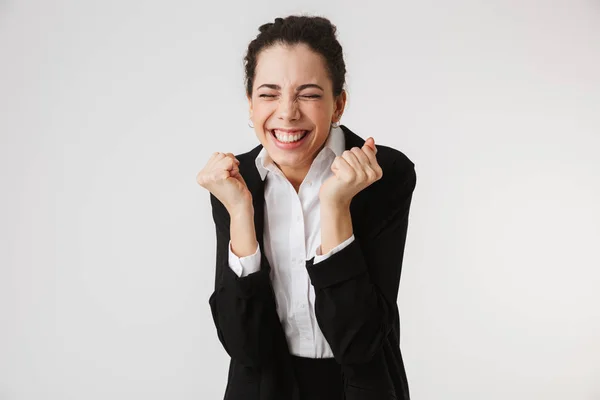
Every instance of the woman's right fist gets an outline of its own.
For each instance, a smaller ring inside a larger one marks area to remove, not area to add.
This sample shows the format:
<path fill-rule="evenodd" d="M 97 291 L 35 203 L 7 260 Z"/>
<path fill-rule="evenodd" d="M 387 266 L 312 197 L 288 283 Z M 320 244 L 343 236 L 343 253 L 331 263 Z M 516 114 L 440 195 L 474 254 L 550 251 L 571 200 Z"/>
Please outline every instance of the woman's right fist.
<path fill-rule="evenodd" d="M 243 178 L 239 172 L 239 162 L 232 153 L 225 153 L 215 152 L 210 158 L 205 166 L 197 175 L 197 180 L 198 184 L 206 189 L 214 195 L 225 207 L 230 214 L 238 210 L 246 210 L 252 206 L 252 196 Z"/>

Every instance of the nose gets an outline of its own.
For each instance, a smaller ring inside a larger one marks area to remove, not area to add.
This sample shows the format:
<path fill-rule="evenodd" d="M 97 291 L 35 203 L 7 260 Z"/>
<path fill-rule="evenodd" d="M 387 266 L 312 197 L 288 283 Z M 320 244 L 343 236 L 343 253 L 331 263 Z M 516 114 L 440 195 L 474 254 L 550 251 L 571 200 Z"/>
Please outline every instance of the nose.
<path fill-rule="evenodd" d="M 297 99 L 294 97 L 290 98 L 281 96 L 279 102 L 277 111 L 279 120 L 295 120 L 299 119 L 299 109 Z"/>

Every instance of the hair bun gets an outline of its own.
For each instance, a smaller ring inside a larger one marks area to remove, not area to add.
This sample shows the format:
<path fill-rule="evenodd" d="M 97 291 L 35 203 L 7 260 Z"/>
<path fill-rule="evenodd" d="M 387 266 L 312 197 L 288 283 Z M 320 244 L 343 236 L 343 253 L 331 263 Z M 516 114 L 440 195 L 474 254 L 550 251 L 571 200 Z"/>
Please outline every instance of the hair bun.
<path fill-rule="evenodd" d="M 262 33 L 263 33 L 269 30 L 274 24 L 272 23 L 265 23 L 259 27 L 259 32 Z"/>
<path fill-rule="evenodd" d="M 278 17 L 276 18 L 275 18 L 274 22 L 266 23 L 260 26 L 259 29 L 259 33 L 263 33 L 269 30 L 274 27 L 278 27 L 284 24 L 284 18 Z"/>

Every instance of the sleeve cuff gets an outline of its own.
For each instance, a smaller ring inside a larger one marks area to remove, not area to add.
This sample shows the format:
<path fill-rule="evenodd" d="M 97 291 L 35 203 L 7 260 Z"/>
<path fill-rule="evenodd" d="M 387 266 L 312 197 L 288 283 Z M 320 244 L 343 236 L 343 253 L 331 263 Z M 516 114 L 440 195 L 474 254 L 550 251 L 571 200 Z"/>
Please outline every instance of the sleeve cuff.
<path fill-rule="evenodd" d="M 367 272 L 367 267 L 358 238 L 349 243 L 346 247 L 322 261 L 317 265 L 314 264 L 314 258 L 306 261 L 306 266 L 312 285 L 317 289 L 331 286 L 350 279 Z"/>
<path fill-rule="evenodd" d="M 247 256 L 243 257 L 239 257 L 233 253 L 230 239 L 228 247 L 229 251 L 228 260 L 229 266 L 234 273 L 239 277 L 245 277 L 255 272 L 259 271 L 260 267 L 261 257 L 260 247 L 257 243 L 257 248 L 254 254 Z"/>
<path fill-rule="evenodd" d="M 327 254 L 323 255 L 321 253 L 321 245 L 319 245 L 316 251 L 316 254 L 314 258 L 314 264 L 316 264 L 327 259 L 332 255 L 339 252 L 340 251 L 346 247 L 354 241 L 354 234 L 352 234 L 350 238 L 346 239 L 346 240 L 329 251 Z"/>

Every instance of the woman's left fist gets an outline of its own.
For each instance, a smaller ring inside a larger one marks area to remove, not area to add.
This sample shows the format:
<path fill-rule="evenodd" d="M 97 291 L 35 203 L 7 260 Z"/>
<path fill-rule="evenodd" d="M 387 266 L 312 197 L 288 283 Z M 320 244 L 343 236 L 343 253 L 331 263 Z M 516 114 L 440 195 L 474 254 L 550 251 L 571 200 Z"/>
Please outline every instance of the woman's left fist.
<path fill-rule="evenodd" d="M 319 196 L 322 205 L 337 207 L 349 207 L 352 198 L 358 193 L 379 179 L 383 176 L 383 172 L 377 161 L 376 156 L 377 150 L 375 146 L 374 140 L 371 136 L 365 142 L 362 148 L 354 147 L 350 150 L 345 150 L 341 156 L 336 157 L 331 167 L 333 175 L 324 182 L 320 189 Z"/>

